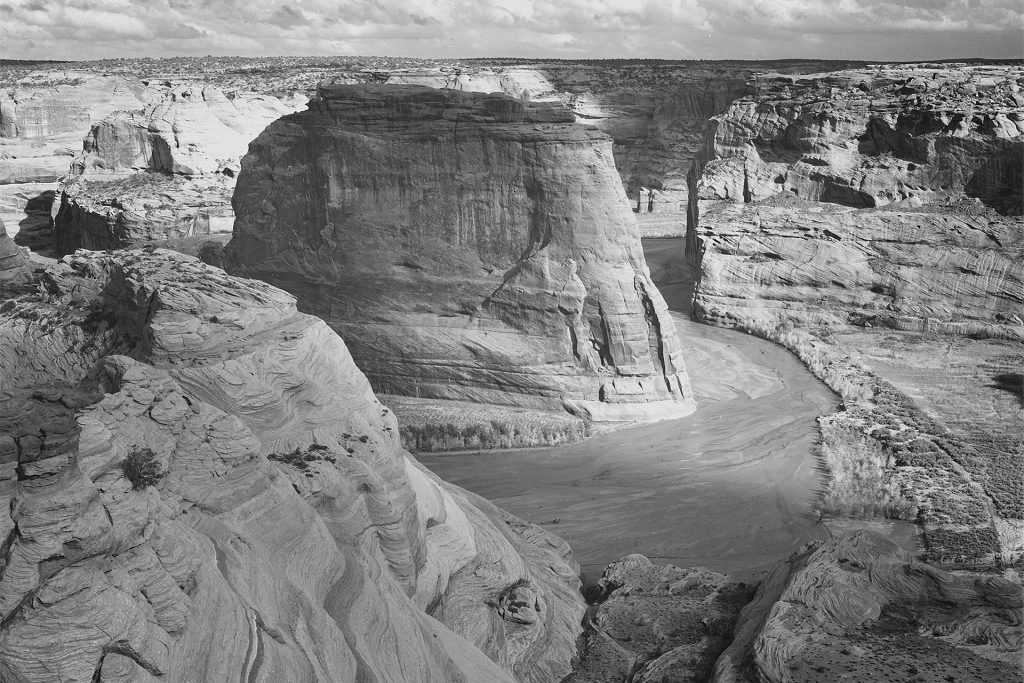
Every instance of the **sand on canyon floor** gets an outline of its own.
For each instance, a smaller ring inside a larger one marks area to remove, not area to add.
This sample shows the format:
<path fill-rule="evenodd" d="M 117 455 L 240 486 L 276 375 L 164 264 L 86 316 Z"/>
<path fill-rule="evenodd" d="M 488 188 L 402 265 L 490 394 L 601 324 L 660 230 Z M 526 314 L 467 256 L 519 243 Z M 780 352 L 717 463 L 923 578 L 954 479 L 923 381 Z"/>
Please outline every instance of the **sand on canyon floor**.
<path fill-rule="evenodd" d="M 673 313 L 699 407 L 697 413 L 682 419 L 632 427 L 567 446 L 539 450 L 461 453 L 456 455 L 422 454 L 417 457 L 441 477 L 481 495 L 517 515 L 548 528 L 570 542 L 586 580 L 600 575 L 606 564 L 628 553 L 643 553 L 655 561 L 685 566 L 703 566 L 743 578 L 753 578 L 812 539 L 828 538 L 830 531 L 819 519 L 814 507 L 825 478 L 812 452 L 818 436 L 815 417 L 835 410 L 838 398 L 788 351 L 770 342 L 740 332 L 693 323 L 684 313 Z M 672 309 L 686 304 L 678 289 L 685 286 L 681 240 L 656 240 L 645 244 L 651 269 Z M 891 538 L 912 547 L 914 543 L 913 525 L 883 522 Z"/>

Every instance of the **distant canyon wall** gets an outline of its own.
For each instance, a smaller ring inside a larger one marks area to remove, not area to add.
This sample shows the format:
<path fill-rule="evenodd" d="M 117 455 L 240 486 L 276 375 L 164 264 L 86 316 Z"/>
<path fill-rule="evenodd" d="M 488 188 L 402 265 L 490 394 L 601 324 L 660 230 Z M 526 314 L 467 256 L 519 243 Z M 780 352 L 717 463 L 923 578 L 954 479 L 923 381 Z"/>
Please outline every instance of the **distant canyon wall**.
<path fill-rule="evenodd" d="M 885 67 L 805 77 L 765 76 L 757 78 L 755 93 L 733 102 L 727 112 L 713 119 L 706 144 L 691 172 L 688 254 L 702 269 L 694 307 L 701 318 L 725 325 L 753 319 L 766 324 L 853 324 L 1024 339 L 1024 234 L 1020 219 L 1024 181 L 1024 70 L 1020 67 L 945 67 Z"/>
<path fill-rule="evenodd" d="M 417 396 L 567 408 L 596 419 L 678 415 L 693 410 L 692 395 L 672 321 L 646 267 L 635 224 L 613 164 L 610 140 L 598 131 L 575 123 L 572 113 L 557 103 L 535 103 L 503 96 L 421 86 L 326 86 L 308 110 L 274 122 L 252 145 L 243 162 L 234 201 L 237 218 L 226 261 L 231 272 L 272 282 L 296 294 L 303 309 L 321 317 L 349 339 L 355 358 L 379 390 Z"/>

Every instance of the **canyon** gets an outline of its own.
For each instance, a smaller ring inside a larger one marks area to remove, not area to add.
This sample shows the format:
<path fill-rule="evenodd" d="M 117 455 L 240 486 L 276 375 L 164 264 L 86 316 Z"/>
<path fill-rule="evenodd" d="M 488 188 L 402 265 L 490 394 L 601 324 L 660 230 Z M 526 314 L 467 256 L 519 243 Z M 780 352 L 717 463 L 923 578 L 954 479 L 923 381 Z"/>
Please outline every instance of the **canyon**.
<path fill-rule="evenodd" d="M 129 60 L 7 69 L 0 118 L 0 472 L 7 519 L 0 561 L 0 679 L 9 680 L 214 680 L 240 674 L 249 680 L 799 681 L 932 675 L 982 682 L 1019 678 L 1022 646 L 1020 564 L 1024 555 L 1024 384 L 1023 67 L 1015 63 L 877 65 L 809 61 L 668 63 L 286 58 L 277 60 Z M 414 456 L 406 448 L 504 448 L 529 444 L 556 448 Z M 602 421 L 671 419 L 607 432 Z"/>

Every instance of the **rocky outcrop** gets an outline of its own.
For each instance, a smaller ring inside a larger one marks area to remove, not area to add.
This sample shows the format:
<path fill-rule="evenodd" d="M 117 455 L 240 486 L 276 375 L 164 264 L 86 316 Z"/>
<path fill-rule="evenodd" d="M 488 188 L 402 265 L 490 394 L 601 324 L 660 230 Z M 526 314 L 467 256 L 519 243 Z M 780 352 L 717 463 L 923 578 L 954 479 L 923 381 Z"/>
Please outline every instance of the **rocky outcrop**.
<path fill-rule="evenodd" d="M 234 199 L 236 225 L 226 255 L 229 272 L 265 279 L 296 294 L 303 309 L 321 317 L 349 340 L 354 356 L 378 390 L 389 393 L 568 409 L 601 420 L 685 414 L 694 407 L 678 343 L 663 300 L 650 279 L 633 220 L 615 171 L 609 138 L 573 122 L 572 113 L 556 104 L 533 104 L 498 94 L 485 95 L 409 86 L 337 86 L 323 89 L 308 111 L 282 118 L 253 142 L 244 160 Z"/>
<path fill-rule="evenodd" d="M 38 294 L 7 301 L 0 312 L 0 489 L 3 500 L 0 588 L 0 678 L 13 681 L 218 680 L 377 680 L 554 681 L 567 673 L 583 608 L 568 550 L 560 540 L 431 475 L 401 449 L 394 415 L 377 401 L 342 342 L 323 322 L 296 311 L 293 297 L 264 283 L 235 279 L 190 257 L 160 251 L 79 252 L 45 273 Z"/>
<path fill-rule="evenodd" d="M 0 219 L 0 289 L 6 285 L 16 285 L 26 283 L 31 280 L 32 270 L 29 260 L 28 250 L 18 246 L 7 234 L 3 221 Z"/>
<path fill-rule="evenodd" d="M 80 248 L 96 250 L 116 249 L 144 242 L 231 232 L 234 216 L 230 204 L 235 182 L 222 174 L 189 177 L 168 175 L 152 172 L 139 172 L 124 177 L 84 176 L 65 183 L 61 190 L 59 201 L 54 207 L 54 245 L 58 253 L 65 254 Z"/>
<path fill-rule="evenodd" d="M 596 588 L 601 593 L 588 616 L 585 643 L 579 661 L 565 683 L 617 683 L 628 680 L 637 683 L 659 683 L 663 681 L 685 683 L 706 681 L 716 660 L 729 643 L 741 608 L 751 599 L 755 586 L 706 569 L 656 565 L 642 555 L 631 555 L 609 565 Z"/>
<path fill-rule="evenodd" d="M 250 93 L 224 93 L 213 86 L 178 85 L 165 91 L 143 110 L 116 112 L 93 125 L 83 144 L 84 151 L 72 164 L 71 174 L 62 184 L 53 212 L 55 243 L 58 253 L 69 253 L 78 248 L 99 249 L 121 248 L 142 242 L 230 231 L 234 219 L 230 204 L 239 161 L 249 142 L 270 122 L 304 104 L 305 98 L 286 100 Z"/>
<path fill-rule="evenodd" d="M 754 94 L 739 100 L 714 121 L 705 150 L 691 171 L 690 255 L 701 263 L 702 277 L 694 304 L 698 315 L 721 323 L 755 318 L 762 322 L 882 324 L 902 329 L 1024 338 L 1021 306 L 1024 301 L 1024 236 L 1020 232 L 1021 190 L 1024 185 L 1024 71 L 1019 67 L 887 67 L 802 77 L 765 76 L 754 80 Z"/>
<path fill-rule="evenodd" d="M 225 93 L 215 86 L 198 84 L 172 87 L 144 109 L 116 112 L 93 125 L 83 144 L 84 154 L 74 164 L 82 171 L 120 171 L 143 170 L 190 176 L 219 173 L 235 176 L 237 163 L 250 141 L 272 121 L 304 105 L 307 98 L 297 96 L 287 101 L 274 97 L 250 93 Z"/>
<path fill-rule="evenodd" d="M 810 548 L 776 567 L 761 584 L 753 601 L 742 610 L 733 643 L 717 661 L 711 681 L 718 683 L 736 683 L 753 680 L 768 683 L 832 680 L 845 676 L 854 680 L 888 680 L 894 672 L 906 671 L 908 676 L 938 671 L 948 680 L 969 681 L 1018 680 L 1022 673 L 1020 655 L 1024 640 L 1021 624 L 1022 592 L 1019 582 L 992 575 L 952 574 L 914 560 L 911 554 L 875 533 L 857 532 Z"/>

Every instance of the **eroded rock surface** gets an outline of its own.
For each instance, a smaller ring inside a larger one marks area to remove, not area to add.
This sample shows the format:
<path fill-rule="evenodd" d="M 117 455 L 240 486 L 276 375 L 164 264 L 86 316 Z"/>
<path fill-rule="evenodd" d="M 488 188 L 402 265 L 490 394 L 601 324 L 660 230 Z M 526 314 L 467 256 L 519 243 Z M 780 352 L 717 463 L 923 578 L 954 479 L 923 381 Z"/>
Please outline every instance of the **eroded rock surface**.
<path fill-rule="evenodd" d="M 683 683 L 707 681 L 716 659 L 731 641 L 733 631 L 740 609 L 752 598 L 754 586 L 706 569 L 656 565 L 642 555 L 630 555 L 608 566 L 597 588 L 606 594 L 588 616 L 588 629 L 580 661 L 565 683 L 617 683 L 628 680 L 637 683 L 658 683 L 665 681 Z"/>
<path fill-rule="evenodd" d="M 308 111 L 281 118 L 253 142 L 243 164 L 234 200 L 237 218 L 226 256 L 229 271 L 270 281 L 296 294 L 303 310 L 316 314 L 349 339 L 353 355 L 379 390 L 407 395 L 565 408 L 600 420 L 682 415 L 694 407 L 673 323 L 645 265 L 632 214 L 626 207 L 607 136 L 574 123 L 572 113 L 557 104 L 532 104 L 498 94 L 484 95 L 411 86 L 338 86 L 323 89 Z"/>
<path fill-rule="evenodd" d="M 234 219 L 230 204 L 239 161 L 250 141 L 270 122 L 302 105 L 306 98 L 283 99 L 251 93 L 225 93 L 214 86 L 187 83 L 148 94 L 153 101 L 142 110 L 118 111 L 94 124 L 84 141 L 82 154 L 73 162 L 70 175 L 62 185 L 53 213 L 56 248 L 62 254 L 78 248 L 99 249 L 121 248 L 139 242 L 230 231 Z"/>
<path fill-rule="evenodd" d="M 296 311 L 293 297 L 264 283 L 236 279 L 186 256 L 161 251 L 81 252 L 46 271 L 37 294 L 9 300 L 0 308 L 0 449 L 3 551 L 0 561 L 0 678 L 13 681 L 218 680 L 315 680 L 554 681 L 567 673 L 582 610 L 576 577 L 564 542 L 429 474 L 401 449 L 395 417 L 377 401 L 340 339 L 323 322 Z M 154 482 L 130 478 L 123 462 L 132 453 L 143 453 L 157 466 Z M 528 620 L 518 604 L 527 592 L 533 601 Z"/>
<path fill-rule="evenodd" d="M 762 582 L 753 601 L 742 610 L 733 643 L 716 663 L 712 682 L 736 683 L 754 680 L 773 683 L 849 679 L 853 680 L 1002 681 L 1020 680 L 1022 673 L 1020 654 L 1024 645 L 1021 583 L 994 575 L 952 574 L 914 560 L 911 554 L 875 533 L 857 532 L 811 548 L 779 566 Z"/>
<path fill-rule="evenodd" d="M 766 324 L 868 323 L 906 329 L 1024 339 L 1024 232 L 1021 228 L 1021 194 L 1024 183 L 1024 71 L 1019 67 L 888 67 L 803 77 L 764 76 L 756 80 L 756 92 L 733 103 L 726 113 L 715 118 L 706 148 L 691 174 L 690 254 L 701 262 L 702 276 L 695 300 L 696 314 L 720 324 L 754 319 Z"/>

